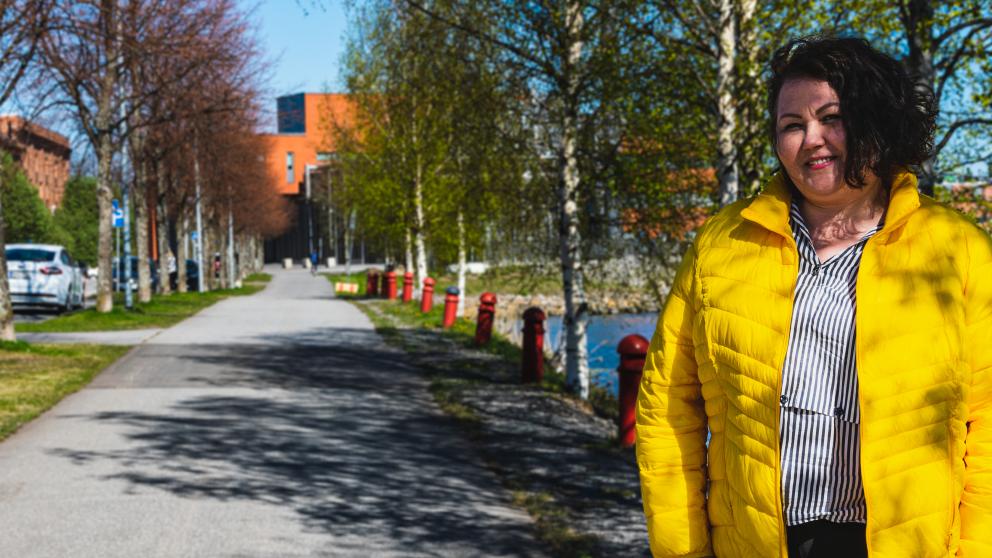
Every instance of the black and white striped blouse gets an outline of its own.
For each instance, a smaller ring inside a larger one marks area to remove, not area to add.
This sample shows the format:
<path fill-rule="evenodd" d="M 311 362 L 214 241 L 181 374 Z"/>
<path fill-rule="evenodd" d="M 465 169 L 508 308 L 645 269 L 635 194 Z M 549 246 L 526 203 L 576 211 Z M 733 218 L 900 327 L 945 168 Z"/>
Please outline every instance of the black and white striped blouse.
<path fill-rule="evenodd" d="M 866 522 L 866 510 L 860 467 L 858 384 L 855 357 L 855 286 L 862 253 L 867 240 L 882 227 L 881 223 L 852 246 L 821 263 L 816 254 L 810 235 L 799 210 L 798 201 L 793 200 L 790 222 L 799 253 L 799 273 L 794 295 L 794 307 L 787 354 L 783 369 L 780 431 L 783 505 L 786 524 L 792 526 L 820 519 L 836 522 Z"/>

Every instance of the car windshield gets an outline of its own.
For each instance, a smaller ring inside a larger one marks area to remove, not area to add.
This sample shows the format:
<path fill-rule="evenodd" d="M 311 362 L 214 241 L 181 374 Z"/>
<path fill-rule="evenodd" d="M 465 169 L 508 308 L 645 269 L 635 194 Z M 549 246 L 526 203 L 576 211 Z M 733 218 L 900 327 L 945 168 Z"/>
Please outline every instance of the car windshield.
<path fill-rule="evenodd" d="M 52 251 L 48 250 L 32 248 L 8 248 L 4 250 L 7 261 L 45 262 L 54 260 L 56 253 Z"/>

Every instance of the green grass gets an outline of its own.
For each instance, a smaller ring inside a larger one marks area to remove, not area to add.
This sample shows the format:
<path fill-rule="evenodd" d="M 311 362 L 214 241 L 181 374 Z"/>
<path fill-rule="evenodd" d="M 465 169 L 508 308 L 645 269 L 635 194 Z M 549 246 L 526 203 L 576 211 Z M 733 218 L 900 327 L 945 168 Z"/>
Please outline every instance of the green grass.
<path fill-rule="evenodd" d="M 125 353 L 130 347 L 91 345 L 36 345 L 24 343 L 0 342 L 0 441 L 9 436 L 21 426 L 39 415 L 65 397 L 86 385 L 96 374 Z"/>
<path fill-rule="evenodd" d="M 436 304 L 429 313 L 421 313 L 417 301 L 405 304 L 398 301 L 384 301 L 374 301 L 375 309 L 407 326 L 435 330 L 463 347 L 472 348 L 495 355 L 508 362 L 519 364 L 522 360 L 522 349 L 497 332 L 492 332 L 491 339 L 487 345 L 476 347 L 474 343 L 475 322 L 462 318 L 457 319 L 451 329 L 443 330 L 443 304 Z M 545 361 L 543 380 L 540 386 L 545 390 L 557 393 L 566 392 L 564 375 L 556 371 Z M 380 324 L 372 317 L 373 324 L 379 329 Z M 367 305 L 360 305 L 363 309 Z M 365 312 L 371 316 L 371 312 Z"/>
<path fill-rule="evenodd" d="M 501 266 L 488 269 L 485 273 L 478 275 L 467 274 L 465 287 L 466 295 L 474 300 L 486 291 L 498 294 L 515 294 L 527 296 L 536 295 L 561 295 L 562 290 L 561 277 L 560 273 L 536 271 L 532 267 L 522 266 Z M 457 285 L 457 273 L 438 273 L 433 276 L 437 282 L 436 292 L 443 292 L 447 286 Z"/>
<path fill-rule="evenodd" d="M 48 320 L 43 322 L 16 324 L 16 332 L 69 332 L 108 331 L 168 327 L 175 324 L 222 299 L 232 296 L 249 295 L 259 291 L 264 287 L 257 285 L 247 285 L 237 289 L 229 289 L 204 292 L 175 293 L 167 296 L 156 296 L 148 303 L 135 303 L 133 310 L 127 310 L 122 303 L 116 301 L 112 311 L 108 313 L 100 313 L 92 308 Z"/>
<path fill-rule="evenodd" d="M 541 295 L 562 296 L 562 279 L 559 271 L 536 268 L 531 266 L 501 266 L 489 268 L 485 273 L 478 275 L 467 274 L 465 290 L 468 297 L 476 301 L 481 294 L 488 291 L 498 294 L 513 294 L 527 296 Z M 590 294 L 628 291 L 631 287 L 621 284 L 599 281 L 593 277 L 586 275 L 585 285 Z M 437 282 L 436 292 L 443 292 L 445 287 L 457 285 L 457 273 L 443 273 L 439 271 L 433 276 Z"/>
<path fill-rule="evenodd" d="M 247 276 L 244 280 L 245 283 L 267 283 L 271 281 L 272 275 L 267 273 L 263 273 L 254 273 Z"/>
<path fill-rule="evenodd" d="M 527 510 L 530 515 L 535 518 L 538 537 L 550 546 L 555 556 L 566 558 L 587 558 L 594 555 L 597 541 L 595 536 L 576 533 L 569 525 L 567 510 L 555 502 L 554 498 L 551 494 L 543 492 L 535 493 L 519 490 L 515 490 L 512 494 L 513 503 Z"/>
<path fill-rule="evenodd" d="M 376 309 L 405 325 L 439 331 L 444 335 L 464 347 L 474 348 L 498 356 L 507 362 L 520 365 L 522 358 L 522 349 L 498 333 L 494 331 L 489 344 L 479 347 L 474 345 L 475 323 L 467 318 L 456 319 L 455 324 L 449 330 L 443 330 L 443 305 L 434 305 L 430 313 L 421 313 L 416 302 L 405 304 L 398 301 L 388 301 L 382 300 L 374 303 Z M 617 399 L 606 389 L 596 386 L 590 386 L 589 407 L 598 415 L 615 421 L 619 414 Z M 544 367 L 543 379 L 540 385 L 544 390 L 563 395 L 568 393 L 564 374 L 558 372 L 546 361 Z M 394 329 L 392 323 L 377 323 L 376 318 L 372 317 L 373 324 L 378 328 L 383 327 Z M 388 331 L 384 332 L 380 331 L 388 340 L 391 336 Z"/>

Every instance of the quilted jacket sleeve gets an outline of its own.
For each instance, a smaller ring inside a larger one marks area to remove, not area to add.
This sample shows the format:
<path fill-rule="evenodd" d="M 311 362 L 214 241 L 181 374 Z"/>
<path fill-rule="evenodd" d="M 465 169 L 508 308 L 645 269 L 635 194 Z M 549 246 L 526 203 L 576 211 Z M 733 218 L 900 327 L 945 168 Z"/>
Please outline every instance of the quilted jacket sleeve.
<path fill-rule="evenodd" d="M 964 492 L 960 506 L 961 528 L 961 542 L 958 555 L 966 557 L 992 557 L 992 241 L 982 233 L 968 243 L 970 265 L 966 288 L 968 350 L 971 354 L 972 384 L 968 401 L 969 412 L 966 442 L 966 463 Z"/>
<path fill-rule="evenodd" d="M 712 555 L 704 492 L 706 483 L 705 460 L 705 439 L 707 427 L 694 353 L 693 335 L 696 252 L 690 247 L 681 264 L 649 348 L 638 398 L 637 423 L 637 455 L 640 472 L 642 495 L 652 553 L 657 557 L 695 557 Z"/>

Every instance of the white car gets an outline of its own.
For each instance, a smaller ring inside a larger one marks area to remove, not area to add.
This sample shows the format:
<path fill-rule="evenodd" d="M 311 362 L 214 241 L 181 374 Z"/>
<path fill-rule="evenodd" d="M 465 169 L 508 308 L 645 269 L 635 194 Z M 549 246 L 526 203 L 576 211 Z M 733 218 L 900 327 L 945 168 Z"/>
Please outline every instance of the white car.
<path fill-rule="evenodd" d="M 84 293 L 82 272 L 63 246 L 57 245 L 29 244 L 9 244 L 4 247 L 8 272 L 8 283 L 12 304 L 16 306 L 51 306 L 60 311 L 83 307 Z"/>

